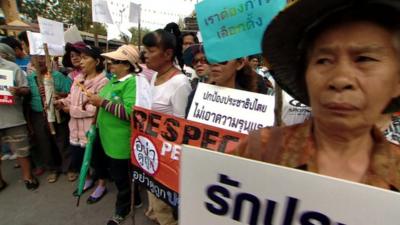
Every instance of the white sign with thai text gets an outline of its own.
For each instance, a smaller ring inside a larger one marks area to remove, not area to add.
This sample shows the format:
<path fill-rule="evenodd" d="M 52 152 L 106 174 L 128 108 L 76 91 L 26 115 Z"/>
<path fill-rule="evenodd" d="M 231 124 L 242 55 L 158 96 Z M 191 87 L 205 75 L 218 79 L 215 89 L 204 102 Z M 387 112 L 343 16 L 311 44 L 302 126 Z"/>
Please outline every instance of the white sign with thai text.
<path fill-rule="evenodd" d="M 400 194 L 395 192 L 347 181 L 282 167 L 214 152 L 185 145 L 182 149 L 180 191 L 181 197 L 179 217 L 180 224 L 203 225 L 203 224 L 222 225 L 250 224 L 283 225 L 398 225 L 400 220 Z"/>
<path fill-rule="evenodd" d="M 65 44 L 64 37 L 64 32 L 63 23 L 43 18 L 42 17 L 38 17 L 38 21 L 40 29 L 40 33 L 42 34 L 44 43 L 57 45 L 61 45 L 61 46 Z"/>
<path fill-rule="evenodd" d="M 274 122 L 274 104 L 275 100 L 274 96 L 261 94 L 217 86 L 203 83 L 199 83 L 187 118 L 189 120 L 198 122 L 214 126 L 233 131 L 247 134 L 249 131 L 261 128 L 267 126 L 272 126 Z"/>

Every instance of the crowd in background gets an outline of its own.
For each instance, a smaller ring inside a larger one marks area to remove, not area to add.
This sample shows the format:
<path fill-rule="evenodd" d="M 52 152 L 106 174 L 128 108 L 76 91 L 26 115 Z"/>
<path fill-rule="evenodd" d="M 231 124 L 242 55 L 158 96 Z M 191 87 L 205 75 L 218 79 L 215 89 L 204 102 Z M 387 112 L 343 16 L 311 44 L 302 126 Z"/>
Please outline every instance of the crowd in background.
<path fill-rule="evenodd" d="M 207 61 L 204 47 L 199 41 L 195 33 L 181 32 L 176 24 L 170 23 L 163 29 L 159 29 L 147 34 L 143 38 L 144 49 L 140 51 L 133 45 L 124 45 L 113 51 L 105 53 L 100 49 L 82 42 L 68 43 L 65 48 L 65 55 L 61 58 L 54 57 L 50 67 L 46 62 L 46 56 L 29 55 L 29 43 L 24 31 L 16 37 L 5 37 L 0 40 L 0 69 L 13 70 L 15 87 L 8 89 L 15 97 L 15 105 L 0 105 L 0 131 L 2 160 L 17 159 L 14 167 L 20 167 L 26 188 L 32 190 L 39 188 L 38 176 L 47 175 L 47 182 L 55 183 L 63 173 L 70 182 L 75 182 L 78 178 L 87 142 L 86 134 L 92 125 L 96 125 L 98 135 L 94 143 L 91 170 L 86 179 L 83 191 L 92 191 L 86 203 L 91 204 L 98 203 L 107 192 L 107 183 L 110 177 L 118 189 L 114 214 L 106 224 L 120 224 L 131 211 L 131 190 L 134 190 L 134 206 L 139 207 L 143 204 L 136 184 L 131 189 L 130 141 L 130 116 L 133 106 L 140 105 L 155 111 L 183 118 L 187 116 L 198 84 L 202 82 L 214 85 L 274 96 L 275 81 L 259 55 L 255 55 L 212 64 Z M 282 119 L 285 126 L 300 123 L 310 118 L 312 109 L 300 103 L 284 92 L 283 97 Z M 171 207 L 148 192 L 149 208 L 145 214 L 151 219 L 161 224 L 177 224 L 177 213 Z M 398 130 L 399 124 L 399 115 L 391 114 L 385 116 L 380 124 L 388 139 L 394 143 L 399 144 Z M 55 92 L 53 104 L 59 114 L 58 122 L 52 123 L 47 121 L 46 109 L 50 106 L 45 94 L 45 83 L 49 76 L 53 79 Z M 8 185 L 2 177 L 0 169 L 0 192 Z M 148 100 L 144 96 L 151 96 Z"/>

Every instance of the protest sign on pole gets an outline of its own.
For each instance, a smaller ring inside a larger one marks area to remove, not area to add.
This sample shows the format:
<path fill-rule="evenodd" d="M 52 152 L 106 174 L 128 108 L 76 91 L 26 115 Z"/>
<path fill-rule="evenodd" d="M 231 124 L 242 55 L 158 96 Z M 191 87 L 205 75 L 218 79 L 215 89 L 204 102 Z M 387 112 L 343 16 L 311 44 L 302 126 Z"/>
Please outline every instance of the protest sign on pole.
<path fill-rule="evenodd" d="M 65 45 L 64 36 L 64 32 L 63 23 L 58 22 L 40 17 L 38 17 L 38 21 L 40 30 L 41 35 L 42 33 L 43 42 L 47 44 L 51 44 L 58 45 L 62 46 Z"/>
<path fill-rule="evenodd" d="M 250 224 L 309 225 L 313 224 L 326 225 L 399 225 L 400 215 L 397 211 L 400 207 L 400 194 L 396 192 L 298 170 L 269 164 L 219 153 L 204 150 L 185 145 L 182 149 L 181 161 L 181 199 L 179 215 L 179 224 L 202 224 L 223 225 Z"/>
<path fill-rule="evenodd" d="M 209 125 L 233 131 L 247 134 L 249 131 L 258 129 L 267 126 L 272 126 L 274 122 L 274 96 L 261 94 L 223 87 L 202 83 L 200 83 L 197 88 L 188 116 L 188 120 L 190 120 Z"/>
<path fill-rule="evenodd" d="M 164 201 L 172 207 L 177 208 L 179 201 L 179 184 L 180 160 L 181 144 L 187 144 L 221 152 L 231 152 L 246 135 L 213 127 L 165 114 L 159 113 L 136 106 L 132 113 L 132 118 L 131 161 L 133 165 L 133 180 L 143 185 L 158 198 Z"/>
<path fill-rule="evenodd" d="M 92 18 L 93 22 L 97 22 L 102 23 L 111 24 L 113 23 L 111 15 L 108 8 L 107 1 L 105 0 L 92 0 Z"/>
<path fill-rule="evenodd" d="M 30 54 L 33 55 L 45 55 L 44 47 L 44 43 L 42 39 L 42 34 L 29 31 L 27 31 L 27 33 L 29 44 Z M 48 44 L 49 54 L 53 56 L 62 56 L 64 53 L 64 46 L 60 45 Z"/>
<path fill-rule="evenodd" d="M 138 4 L 132 2 L 130 3 L 130 7 L 129 22 L 132 23 L 139 23 L 140 21 L 141 6 L 142 5 Z"/>
<path fill-rule="evenodd" d="M 0 105 L 3 104 L 13 104 L 15 103 L 13 95 L 8 91 L 8 88 L 14 86 L 14 75 L 12 70 L 0 69 Z"/>
<path fill-rule="evenodd" d="M 221 62 L 262 52 L 260 44 L 265 28 L 278 12 L 284 8 L 286 4 L 286 0 L 267 0 L 249 1 L 245 0 L 229 1 L 205 0 L 195 5 L 197 19 L 204 43 L 207 59 L 211 62 Z"/>
<path fill-rule="evenodd" d="M 78 29 L 76 25 L 74 25 L 72 26 L 64 32 L 64 35 L 65 43 L 70 43 L 83 42 L 83 40 Z"/>

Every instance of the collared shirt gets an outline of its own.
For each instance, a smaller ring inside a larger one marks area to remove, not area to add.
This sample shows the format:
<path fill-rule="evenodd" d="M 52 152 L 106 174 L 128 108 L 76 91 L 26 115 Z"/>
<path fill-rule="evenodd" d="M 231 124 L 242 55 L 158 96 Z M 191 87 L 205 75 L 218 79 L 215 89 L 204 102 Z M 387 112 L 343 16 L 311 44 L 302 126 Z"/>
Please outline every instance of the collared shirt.
<path fill-rule="evenodd" d="M 130 159 L 130 135 L 131 137 L 130 121 L 121 119 L 104 108 L 106 107 L 100 107 L 97 118 L 97 125 L 99 129 L 99 133 L 105 153 L 110 157 L 116 159 Z M 114 75 L 111 79 L 102 89 L 98 95 L 109 102 L 123 106 L 125 112 L 130 114 L 131 111 L 136 102 L 136 76 L 130 74 L 119 79 Z"/>
<path fill-rule="evenodd" d="M 14 96 L 15 104 L 11 105 L 0 105 L 0 129 L 14 127 L 26 124 L 23 114 L 22 107 L 22 98 L 18 96 Z M 8 61 L 0 58 L 0 69 L 12 71 L 14 76 L 14 87 L 28 87 L 28 83 L 23 71 L 19 68 L 17 64 Z"/>
<path fill-rule="evenodd" d="M 318 173 L 317 160 L 317 151 L 312 128 L 312 122 L 310 121 L 304 123 L 292 126 L 280 128 L 264 128 L 250 134 L 247 139 L 241 142 L 233 154 L 247 158 L 299 169 L 308 171 Z M 362 183 L 382 188 L 396 191 L 400 191 L 400 147 L 387 142 L 385 138 L 377 128 L 373 128 L 372 133 L 374 144 L 369 167 L 361 182 Z"/>

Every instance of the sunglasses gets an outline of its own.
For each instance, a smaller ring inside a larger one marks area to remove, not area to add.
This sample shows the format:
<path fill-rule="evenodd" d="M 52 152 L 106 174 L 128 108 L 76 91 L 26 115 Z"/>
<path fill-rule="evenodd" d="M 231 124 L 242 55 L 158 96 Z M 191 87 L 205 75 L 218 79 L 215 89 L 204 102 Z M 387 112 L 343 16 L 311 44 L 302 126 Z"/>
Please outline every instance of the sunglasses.
<path fill-rule="evenodd" d="M 195 59 L 197 58 L 195 58 L 192 63 L 193 65 L 197 65 L 200 61 L 200 64 L 208 64 L 208 62 L 206 58 L 204 57 L 200 58 Z"/>
<path fill-rule="evenodd" d="M 127 64 L 128 62 L 129 61 L 119 60 L 111 60 L 108 62 L 115 65 L 122 64 Z"/>

